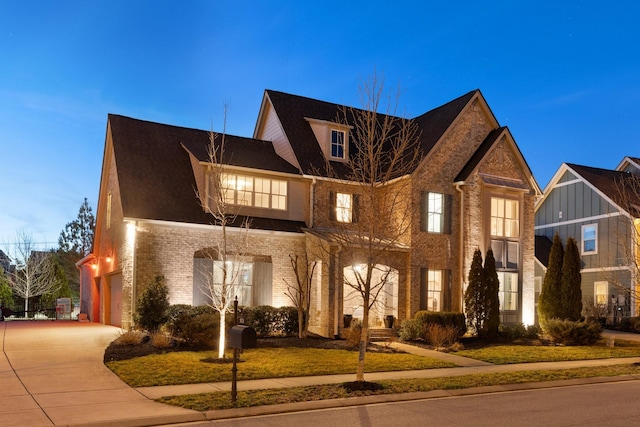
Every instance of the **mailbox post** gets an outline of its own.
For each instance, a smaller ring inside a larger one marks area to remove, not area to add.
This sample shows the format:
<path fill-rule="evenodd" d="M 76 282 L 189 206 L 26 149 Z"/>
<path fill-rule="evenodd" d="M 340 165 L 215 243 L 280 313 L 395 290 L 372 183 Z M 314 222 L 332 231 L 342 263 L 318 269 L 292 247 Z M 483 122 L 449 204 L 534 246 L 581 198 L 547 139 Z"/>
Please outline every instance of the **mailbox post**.
<path fill-rule="evenodd" d="M 230 329 L 228 344 L 233 348 L 232 386 L 231 396 L 234 403 L 237 401 L 237 363 L 239 350 L 246 348 L 256 348 L 256 330 L 250 327 L 237 324 Z M 235 312 L 237 313 L 237 297 L 234 303 Z M 237 322 L 237 314 L 236 315 L 236 324 Z"/>

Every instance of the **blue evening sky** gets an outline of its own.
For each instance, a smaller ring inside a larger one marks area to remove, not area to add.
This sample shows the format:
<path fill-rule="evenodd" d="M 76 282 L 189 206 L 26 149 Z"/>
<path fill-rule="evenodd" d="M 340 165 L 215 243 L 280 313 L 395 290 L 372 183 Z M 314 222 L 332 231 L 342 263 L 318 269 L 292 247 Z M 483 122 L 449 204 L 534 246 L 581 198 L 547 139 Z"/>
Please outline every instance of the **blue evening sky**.
<path fill-rule="evenodd" d="M 251 137 L 265 88 L 358 106 L 358 86 L 377 70 L 389 89 L 401 86 L 400 108 L 408 116 L 415 116 L 479 87 L 501 125 L 508 125 L 542 189 L 563 161 L 612 169 L 627 155 L 640 156 L 640 3 L 633 1 L 460 1 L 456 2 L 410 1 L 188 1 L 50 1 L 4 0 L 0 5 L 0 245 L 15 238 L 16 229 L 27 231 L 38 241 L 54 247 L 65 224 L 74 219 L 85 196 L 96 210 L 107 115 L 112 113 L 187 127 L 222 130 L 223 104 L 228 104 L 227 133 Z"/>

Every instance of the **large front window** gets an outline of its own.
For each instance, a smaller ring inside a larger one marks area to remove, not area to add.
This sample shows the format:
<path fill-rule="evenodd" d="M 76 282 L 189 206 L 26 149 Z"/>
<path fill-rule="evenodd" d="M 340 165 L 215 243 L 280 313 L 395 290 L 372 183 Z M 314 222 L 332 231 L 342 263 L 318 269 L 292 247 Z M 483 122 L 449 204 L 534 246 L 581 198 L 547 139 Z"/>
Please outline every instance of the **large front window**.
<path fill-rule="evenodd" d="M 498 237 L 519 237 L 519 205 L 517 200 L 513 200 L 501 198 L 493 197 L 491 199 L 491 235 Z"/>
<path fill-rule="evenodd" d="M 427 273 L 427 310 L 432 311 L 441 311 L 442 297 L 442 291 L 443 275 L 441 270 L 429 270 Z"/>
<path fill-rule="evenodd" d="M 256 178 L 247 176 L 225 173 L 221 175 L 221 184 L 224 201 L 229 204 L 281 210 L 286 210 L 287 200 L 287 181 L 263 178 Z"/>
<path fill-rule="evenodd" d="M 513 311 L 517 310 L 518 288 L 518 274 L 509 272 L 497 272 L 500 284 L 498 293 L 500 304 L 500 309 L 503 311 Z"/>

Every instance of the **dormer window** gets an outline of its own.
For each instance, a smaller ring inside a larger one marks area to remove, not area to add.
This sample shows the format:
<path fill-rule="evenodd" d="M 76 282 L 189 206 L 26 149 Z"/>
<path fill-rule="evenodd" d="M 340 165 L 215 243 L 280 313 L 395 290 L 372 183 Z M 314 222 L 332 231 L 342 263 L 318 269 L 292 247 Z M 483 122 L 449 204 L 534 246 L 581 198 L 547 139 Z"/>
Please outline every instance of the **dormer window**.
<path fill-rule="evenodd" d="M 332 129 L 331 132 L 331 157 L 339 159 L 345 159 L 345 132 L 340 130 Z"/>

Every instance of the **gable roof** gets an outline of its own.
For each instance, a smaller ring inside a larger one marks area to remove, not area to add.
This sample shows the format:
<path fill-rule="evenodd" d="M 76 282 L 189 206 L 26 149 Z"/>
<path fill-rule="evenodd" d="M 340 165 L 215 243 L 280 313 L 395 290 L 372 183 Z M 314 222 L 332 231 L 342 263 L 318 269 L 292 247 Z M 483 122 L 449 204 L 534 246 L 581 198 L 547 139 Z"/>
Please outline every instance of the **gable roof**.
<path fill-rule="evenodd" d="M 201 224 L 213 224 L 213 217 L 209 214 L 205 213 L 196 194 L 196 182 L 188 152 L 192 152 L 197 159 L 203 160 L 206 155 L 206 147 L 209 142 L 209 132 L 195 129 L 173 126 L 140 120 L 118 115 L 109 114 L 108 120 L 120 190 L 120 194 L 124 217 L 129 218 Z M 276 155 L 270 143 L 227 135 L 226 158 L 230 165 L 249 167 L 258 169 L 292 173 L 298 170 Z M 289 231 L 297 229 L 305 224 L 294 221 L 271 220 L 252 218 L 252 228 Z"/>
<path fill-rule="evenodd" d="M 640 217 L 640 190 L 639 186 L 640 182 L 637 177 L 625 172 L 598 168 L 566 163 L 565 165 L 582 178 L 598 190 L 602 194 L 608 198 L 619 207 L 635 217 Z M 621 189 L 626 188 L 631 189 L 625 193 Z"/>
<path fill-rule="evenodd" d="M 306 118 L 320 120 L 337 123 L 343 109 L 356 112 L 363 110 L 318 100 L 271 90 L 266 90 L 265 95 L 271 103 L 279 119 L 286 137 L 289 142 L 300 165 L 302 173 L 312 175 L 324 170 L 325 162 L 325 157 Z M 418 126 L 420 134 L 419 146 L 422 154 L 426 155 L 447 130 L 462 110 L 480 90 L 474 90 L 441 106 L 413 119 Z M 341 162 L 330 162 L 339 172 L 347 172 Z M 349 142 L 349 154 L 353 155 L 356 149 L 351 136 Z M 351 122 L 354 117 L 346 117 L 348 125 L 355 126 Z M 384 114 L 377 114 L 381 119 Z"/>
<path fill-rule="evenodd" d="M 502 136 L 509 136 L 508 140 L 511 141 L 517 156 L 520 161 L 525 173 L 530 177 L 529 183 L 525 183 L 519 180 L 507 179 L 503 179 L 495 177 L 487 177 L 483 178 L 487 183 L 510 187 L 525 190 L 532 189 L 537 195 L 542 193 L 526 161 L 519 148 L 513 139 L 507 127 L 501 127 L 492 130 L 471 157 L 453 181 L 458 182 L 465 181 L 476 169 L 482 160 L 494 145 L 499 141 Z"/>

